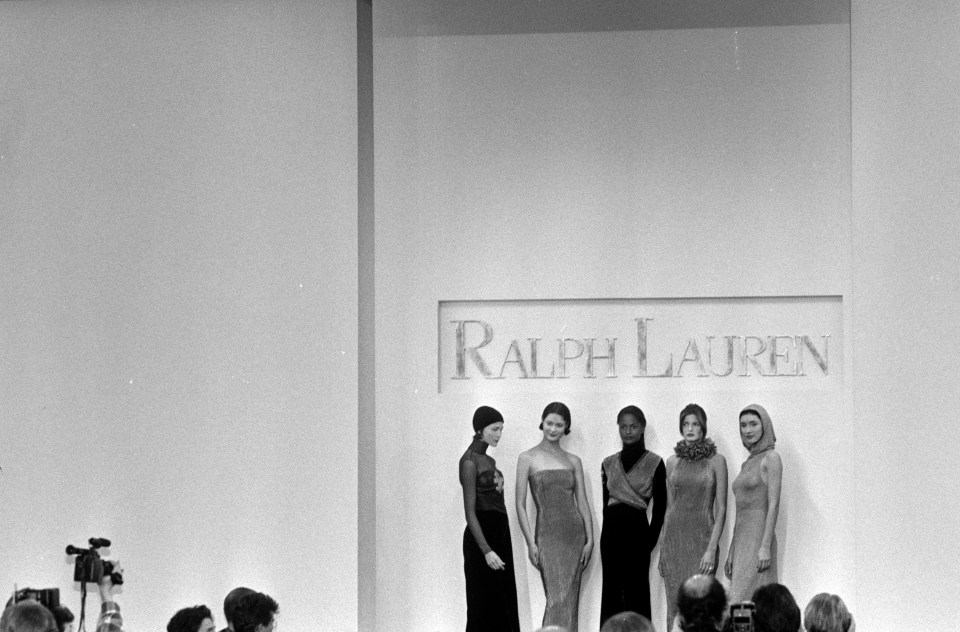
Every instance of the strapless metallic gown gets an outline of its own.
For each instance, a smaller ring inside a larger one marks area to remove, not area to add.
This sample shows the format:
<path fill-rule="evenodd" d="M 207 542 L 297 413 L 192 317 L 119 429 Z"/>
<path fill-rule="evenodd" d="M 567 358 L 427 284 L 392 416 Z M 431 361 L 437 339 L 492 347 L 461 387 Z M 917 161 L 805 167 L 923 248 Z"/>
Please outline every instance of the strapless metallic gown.
<path fill-rule="evenodd" d="M 571 632 L 577 632 L 580 585 L 582 569 L 579 562 L 586 537 L 583 521 L 576 502 L 575 491 L 576 484 L 573 470 L 552 469 L 536 472 L 528 479 L 537 509 L 535 540 L 540 553 L 540 569 L 546 597 L 546 606 L 542 626 L 557 625 L 566 627 Z"/>

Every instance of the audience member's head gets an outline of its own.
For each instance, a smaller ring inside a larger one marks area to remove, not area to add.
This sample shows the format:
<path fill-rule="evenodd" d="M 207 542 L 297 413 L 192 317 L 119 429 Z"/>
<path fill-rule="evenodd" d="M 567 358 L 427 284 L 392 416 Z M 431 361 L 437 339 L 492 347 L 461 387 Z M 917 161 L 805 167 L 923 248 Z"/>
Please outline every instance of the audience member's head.
<path fill-rule="evenodd" d="M 712 632 L 720 628 L 723 620 L 727 603 L 727 598 L 723 587 L 715 577 L 699 574 L 690 577 L 682 583 L 677 595 L 677 607 L 681 621 L 680 625 L 684 632 Z"/>
<path fill-rule="evenodd" d="M 820 593 L 813 597 L 805 609 L 804 614 L 804 625 L 807 632 L 851 632 L 851 627 L 853 620 L 852 616 L 842 599 L 836 595 L 825 593 Z"/>
<path fill-rule="evenodd" d="M 278 611 L 278 603 L 265 593 L 253 592 L 240 598 L 235 611 L 233 623 L 235 632 L 273 632 L 275 620 L 275 616 Z"/>
<path fill-rule="evenodd" d="M 230 591 L 224 599 L 223 610 L 228 629 L 234 630 L 233 624 L 234 616 L 241 598 L 256 591 L 246 587 L 237 587 Z"/>
<path fill-rule="evenodd" d="M 0 617 L 0 632 L 58 632 L 57 624 L 53 614 L 45 607 L 36 601 L 27 600 L 8 606 Z"/>
<path fill-rule="evenodd" d="M 72 612 L 66 606 L 58 605 L 50 610 L 56 621 L 59 632 L 72 632 L 73 628 L 73 622 L 75 618 Z"/>
<path fill-rule="evenodd" d="M 612 616 L 605 621 L 601 627 L 601 632 L 656 632 L 650 620 L 644 616 L 632 611 L 625 611 Z"/>
<path fill-rule="evenodd" d="M 760 587 L 753 593 L 752 600 L 757 607 L 754 614 L 755 632 L 799 632 L 801 625 L 801 615 L 798 605 L 789 590 L 781 584 L 774 583 Z"/>
<path fill-rule="evenodd" d="M 544 626 L 540 628 L 538 628 L 536 632 L 568 632 L 567 628 L 559 625 L 555 625 L 551 624 L 551 625 Z"/>
<path fill-rule="evenodd" d="M 211 611 L 204 604 L 179 610 L 169 621 L 166 628 L 167 632 L 216 632 Z"/>

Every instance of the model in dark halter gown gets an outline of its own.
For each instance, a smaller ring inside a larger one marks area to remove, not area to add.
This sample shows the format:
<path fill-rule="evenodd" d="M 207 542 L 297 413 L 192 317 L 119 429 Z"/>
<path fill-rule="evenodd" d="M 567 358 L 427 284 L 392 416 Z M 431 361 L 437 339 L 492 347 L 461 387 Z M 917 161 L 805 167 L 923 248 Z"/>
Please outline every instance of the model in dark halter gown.
<path fill-rule="evenodd" d="M 732 538 L 725 566 L 725 573 L 731 580 L 730 603 L 751 599 L 756 589 L 764 585 L 778 582 L 776 526 L 781 492 L 782 462 L 774 448 L 776 440 L 770 416 L 763 407 L 755 404 L 747 407 L 740 413 L 740 431 L 743 445 L 751 452 L 731 486 L 736 499 L 736 516 Z"/>
<path fill-rule="evenodd" d="M 570 430 L 570 413 L 566 406 L 556 402 L 547 406 L 542 416 L 543 441 L 519 456 L 517 472 L 517 493 L 516 497 L 518 521 L 527 543 L 530 560 L 541 573 L 547 604 L 541 625 L 560 625 L 572 632 L 578 630 L 580 578 L 592 552 L 592 523 L 587 502 L 580 459 L 562 449 L 558 442 Z M 535 533 L 531 534 L 527 516 L 526 497 L 528 484 L 533 496 L 537 512 Z"/>
<path fill-rule="evenodd" d="M 466 632 L 520 632 L 511 538 L 503 493 L 504 480 L 493 459 L 486 454 L 487 446 L 496 446 L 502 433 L 503 419 L 499 412 L 483 405 L 475 412 L 473 424 L 476 433 L 472 443 L 460 459 L 459 468 L 467 525 L 463 537 L 464 570 L 466 582 L 467 614 Z"/>
<path fill-rule="evenodd" d="M 655 547 L 661 530 L 667 501 L 664 464 L 659 456 L 646 450 L 643 438 L 646 421 L 643 413 L 637 406 L 626 406 L 618 415 L 617 421 L 623 446 L 623 450 L 604 459 L 602 467 L 603 499 L 603 521 L 600 544 L 602 564 L 601 626 L 610 616 L 625 611 L 634 611 L 650 619 L 651 603 L 649 580 L 650 553 Z M 652 519 L 648 524 L 647 509 L 652 502 Z"/>
<path fill-rule="evenodd" d="M 667 479 L 668 507 L 665 518 L 663 542 L 661 546 L 659 569 L 664 579 L 668 607 L 667 630 L 670 630 L 677 612 L 677 597 L 681 584 L 694 574 L 714 575 L 718 567 L 718 546 L 725 522 L 727 492 L 727 471 L 725 459 L 718 454 L 713 441 L 707 438 L 707 416 L 701 407 L 691 403 L 680 412 L 680 431 L 683 438 L 674 448 L 675 453 L 666 463 Z"/>

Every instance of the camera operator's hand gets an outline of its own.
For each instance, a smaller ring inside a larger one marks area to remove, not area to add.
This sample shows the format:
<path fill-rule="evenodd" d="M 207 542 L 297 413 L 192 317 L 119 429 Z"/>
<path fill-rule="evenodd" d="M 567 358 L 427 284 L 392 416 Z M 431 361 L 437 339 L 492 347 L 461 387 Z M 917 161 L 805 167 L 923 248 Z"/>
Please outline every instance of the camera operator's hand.
<path fill-rule="evenodd" d="M 110 574 L 104 573 L 98 584 L 100 596 L 103 603 L 110 602 L 114 602 L 113 593 L 114 585 Z M 118 560 L 113 562 L 115 572 L 122 573 L 122 569 Z"/>

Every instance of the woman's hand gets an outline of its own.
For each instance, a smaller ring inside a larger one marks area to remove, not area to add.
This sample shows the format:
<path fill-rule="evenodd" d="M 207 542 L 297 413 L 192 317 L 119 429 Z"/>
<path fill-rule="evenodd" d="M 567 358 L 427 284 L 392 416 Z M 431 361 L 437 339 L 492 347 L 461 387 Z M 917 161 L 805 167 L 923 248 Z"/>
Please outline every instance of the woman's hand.
<path fill-rule="evenodd" d="M 485 554 L 485 560 L 488 566 L 489 567 L 494 570 L 501 570 L 505 569 L 505 564 L 499 556 L 495 551 L 492 550 Z"/>
<path fill-rule="evenodd" d="M 758 554 L 758 562 L 757 567 L 758 573 L 764 572 L 771 566 L 771 558 L 770 547 L 760 546 Z"/>
<path fill-rule="evenodd" d="M 724 569 L 724 573 L 727 579 L 732 579 L 732 555 L 728 554 L 728 555 L 725 561 Z"/>
<path fill-rule="evenodd" d="M 716 571 L 716 558 L 712 551 L 707 551 L 701 559 L 699 566 L 699 572 L 702 574 L 714 574 Z"/>
<path fill-rule="evenodd" d="M 535 544 L 528 547 L 528 557 L 533 566 L 538 570 L 540 570 L 540 555 L 538 547 Z"/>
<path fill-rule="evenodd" d="M 589 561 L 592 555 L 593 543 L 588 541 L 583 548 L 580 559 L 580 567 L 585 568 Z"/>

